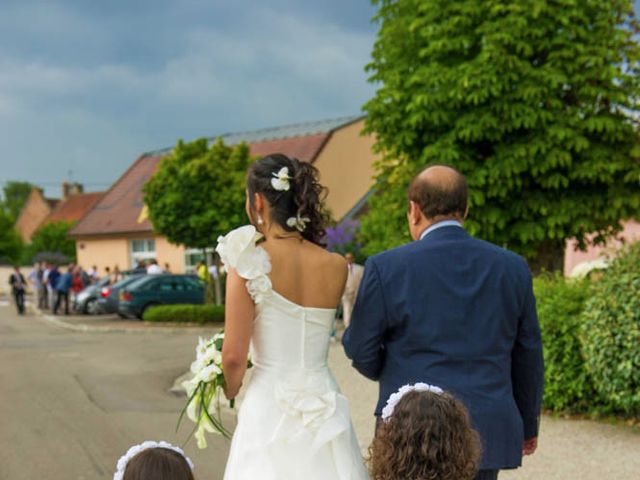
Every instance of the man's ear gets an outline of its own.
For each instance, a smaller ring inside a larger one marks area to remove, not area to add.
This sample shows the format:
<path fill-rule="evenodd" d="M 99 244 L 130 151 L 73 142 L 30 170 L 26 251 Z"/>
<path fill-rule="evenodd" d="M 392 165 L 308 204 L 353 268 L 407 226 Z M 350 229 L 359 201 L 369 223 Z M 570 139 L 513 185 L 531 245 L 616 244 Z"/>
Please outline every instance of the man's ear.
<path fill-rule="evenodd" d="M 422 213 L 418 204 L 414 201 L 410 201 L 409 204 L 409 213 L 408 211 L 409 222 L 414 226 L 420 223 L 422 217 Z"/>

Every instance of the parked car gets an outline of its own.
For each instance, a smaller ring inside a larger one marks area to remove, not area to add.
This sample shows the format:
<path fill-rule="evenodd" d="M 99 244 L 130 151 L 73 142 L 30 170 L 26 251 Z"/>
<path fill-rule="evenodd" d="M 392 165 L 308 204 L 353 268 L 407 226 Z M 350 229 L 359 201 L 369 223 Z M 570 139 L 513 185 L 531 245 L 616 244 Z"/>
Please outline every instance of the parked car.
<path fill-rule="evenodd" d="M 100 296 L 98 299 L 98 306 L 102 314 L 103 313 L 118 313 L 119 294 L 121 289 L 142 277 L 139 275 L 131 275 L 113 284 L 103 287 L 100 292 Z"/>
<path fill-rule="evenodd" d="M 76 295 L 73 306 L 75 311 L 85 314 L 95 315 L 101 313 L 98 303 L 100 296 L 101 290 L 109 285 L 111 277 L 107 276 L 98 280 L 95 284 L 91 284 L 87 286 Z"/>
<path fill-rule="evenodd" d="M 165 304 L 203 304 L 205 296 L 204 284 L 195 276 L 189 275 L 166 274 L 164 275 L 145 275 L 120 290 L 119 295 L 118 313 L 122 316 L 142 318 L 145 310 L 151 306 Z"/>

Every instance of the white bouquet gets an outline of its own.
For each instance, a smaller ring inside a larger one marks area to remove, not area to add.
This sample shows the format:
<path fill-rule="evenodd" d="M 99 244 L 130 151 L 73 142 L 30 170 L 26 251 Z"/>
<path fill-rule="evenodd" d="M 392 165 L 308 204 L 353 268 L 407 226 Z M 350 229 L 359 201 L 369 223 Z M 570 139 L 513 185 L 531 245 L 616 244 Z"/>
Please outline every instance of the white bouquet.
<path fill-rule="evenodd" d="M 220 402 L 225 384 L 225 379 L 222 366 L 222 349 L 224 338 L 224 330 L 209 339 L 200 338 L 196 350 L 196 359 L 191 365 L 190 371 L 194 374 L 191 380 L 186 381 L 181 384 L 187 393 L 188 400 L 178 419 L 178 428 L 185 413 L 197 425 L 194 429 L 198 447 L 202 449 L 206 448 L 207 444 L 205 436 L 205 432 L 220 434 L 227 438 L 231 438 L 231 434 L 222 424 Z M 234 408 L 235 401 L 233 398 L 230 402 L 230 407 Z M 248 359 L 248 368 L 252 366 Z"/>

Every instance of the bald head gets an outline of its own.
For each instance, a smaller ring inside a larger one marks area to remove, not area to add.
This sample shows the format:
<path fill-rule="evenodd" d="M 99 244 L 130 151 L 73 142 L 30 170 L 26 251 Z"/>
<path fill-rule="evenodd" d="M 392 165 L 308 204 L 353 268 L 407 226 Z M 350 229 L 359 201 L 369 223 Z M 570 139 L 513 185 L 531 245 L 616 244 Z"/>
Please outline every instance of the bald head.
<path fill-rule="evenodd" d="M 426 168 L 415 177 L 411 183 L 408 194 L 409 200 L 415 202 L 426 219 L 453 218 L 463 219 L 466 214 L 468 196 L 466 179 L 462 174 L 452 167 L 439 165 Z"/>

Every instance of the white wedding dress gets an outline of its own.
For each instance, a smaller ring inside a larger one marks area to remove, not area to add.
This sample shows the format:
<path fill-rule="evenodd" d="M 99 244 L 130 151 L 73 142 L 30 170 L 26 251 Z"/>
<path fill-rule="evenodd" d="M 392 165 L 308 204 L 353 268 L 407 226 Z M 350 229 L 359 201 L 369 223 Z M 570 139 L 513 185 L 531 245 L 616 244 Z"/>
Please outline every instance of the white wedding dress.
<path fill-rule="evenodd" d="M 348 402 L 341 392 L 327 365 L 327 358 L 335 313 L 334 309 L 303 307 L 288 300 L 273 290 L 268 275 L 271 269 L 268 253 L 255 243 L 260 237 L 253 226 L 244 226 L 219 239 L 217 250 L 226 268 L 233 267 L 247 282 L 247 287 L 256 305 L 256 315 L 251 345 L 251 355 L 254 366 L 238 416 L 238 423 L 234 434 L 224 477 L 225 480 L 356 480 L 369 479 L 350 419 Z"/>

